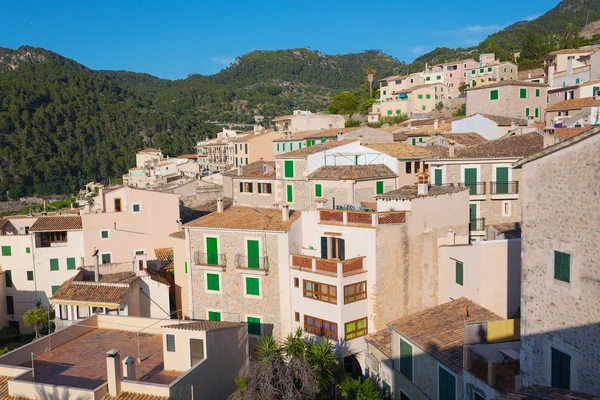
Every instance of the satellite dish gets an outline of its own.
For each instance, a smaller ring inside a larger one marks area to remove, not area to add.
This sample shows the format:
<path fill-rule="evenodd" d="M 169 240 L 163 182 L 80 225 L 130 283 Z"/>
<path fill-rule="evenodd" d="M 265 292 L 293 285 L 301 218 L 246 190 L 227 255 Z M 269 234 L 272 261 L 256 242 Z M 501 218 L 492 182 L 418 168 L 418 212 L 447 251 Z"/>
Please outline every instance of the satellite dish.
<path fill-rule="evenodd" d="M 97 248 L 94 248 L 94 253 L 93 251 L 92 257 L 96 257 L 98 255 L 99 251 Z"/>

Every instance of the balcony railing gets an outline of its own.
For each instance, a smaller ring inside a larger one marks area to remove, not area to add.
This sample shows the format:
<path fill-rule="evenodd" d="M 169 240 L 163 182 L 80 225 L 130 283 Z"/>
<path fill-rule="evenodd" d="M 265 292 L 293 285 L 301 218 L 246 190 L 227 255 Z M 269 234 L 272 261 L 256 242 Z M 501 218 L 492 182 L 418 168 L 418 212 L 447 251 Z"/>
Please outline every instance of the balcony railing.
<path fill-rule="evenodd" d="M 300 255 L 296 254 L 292 254 L 292 260 L 291 265 L 302 270 L 309 270 L 313 272 L 323 272 L 335 274 L 337 276 L 344 276 L 349 273 L 357 271 L 364 271 L 364 257 L 358 257 L 344 260 L 326 259 L 315 257 Z"/>
<path fill-rule="evenodd" d="M 236 255 L 235 264 L 236 268 L 253 269 L 265 271 L 269 271 L 269 263 L 268 256 L 256 257 L 252 256 L 250 257 L 243 255 L 240 254 Z"/>
<path fill-rule="evenodd" d="M 472 231 L 481 231 L 485 230 L 485 218 L 475 218 L 477 219 L 472 219 L 469 224 L 469 230 Z"/>
<path fill-rule="evenodd" d="M 490 361 L 475 351 L 470 348 L 466 348 L 465 361 L 465 368 L 469 373 L 496 390 L 503 393 L 516 390 L 516 378 L 520 373 L 518 362 L 496 362 Z"/>
<path fill-rule="evenodd" d="M 492 195 L 511 194 L 518 194 L 519 182 L 517 181 L 509 181 L 505 182 L 491 181 L 490 183 L 491 187 L 490 189 Z"/>
<path fill-rule="evenodd" d="M 378 212 L 360 211 L 338 210 L 320 210 L 320 222 L 329 223 L 348 225 L 365 225 L 374 227 L 378 225 L 401 224 L 406 222 L 406 212 Z"/>
<path fill-rule="evenodd" d="M 227 263 L 226 254 L 225 254 L 195 252 L 194 253 L 194 263 L 197 265 L 212 266 L 225 268 Z"/>
<path fill-rule="evenodd" d="M 464 187 L 468 187 L 470 195 L 485 195 L 486 193 L 486 183 L 484 182 L 462 182 L 458 185 Z"/>

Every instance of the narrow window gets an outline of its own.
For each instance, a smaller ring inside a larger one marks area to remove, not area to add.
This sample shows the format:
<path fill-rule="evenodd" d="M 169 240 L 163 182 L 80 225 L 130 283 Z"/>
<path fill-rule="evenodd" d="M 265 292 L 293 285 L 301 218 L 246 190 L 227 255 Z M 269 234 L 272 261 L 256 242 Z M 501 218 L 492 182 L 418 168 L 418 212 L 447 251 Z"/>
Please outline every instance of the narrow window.
<path fill-rule="evenodd" d="M 219 274 L 215 274 L 209 273 L 205 276 L 207 276 L 207 290 L 214 291 L 219 291 L 220 289 Z"/>
<path fill-rule="evenodd" d="M 247 317 L 248 327 L 248 334 L 255 335 L 261 335 L 261 319 L 256 317 Z"/>
<path fill-rule="evenodd" d="M 12 276 L 12 272 L 9 270 L 5 270 L 5 285 L 7 288 L 12 287 L 13 287 Z"/>
<path fill-rule="evenodd" d="M 570 371 L 571 357 L 567 354 L 553 348 L 552 347 L 551 352 L 552 361 L 551 359 L 551 387 L 558 388 L 570 390 Z"/>
<path fill-rule="evenodd" d="M 76 268 L 76 259 L 74 258 L 68 258 L 66 259 L 67 263 L 67 270 L 75 270 Z"/>
<path fill-rule="evenodd" d="M 171 334 L 167 334 L 165 335 L 166 339 L 166 342 L 167 352 L 175 352 L 175 335 Z"/>
<path fill-rule="evenodd" d="M 34 279 L 33 271 L 27 271 L 27 280 L 29 281 L 33 281 Z"/>
<path fill-rule="evenodd" d="M 463 263 L 458 261 L 455 261 L 456 281 L 456 283 L 462 286 L 463 284 Z"/>
<path fill-rule="evenodd" d="M 260 294 L 260 287 L 259 278 L 246 277 L 246 294 L 259 296 Z"/>
<path fill-rule="evenodd" d="M 561 281 L 569 283 L 570 281 L 570 254 L 565 253 L 556 251 L 554 253 L 554 278 Z"/>
<path fill-rule="evenodd" d="M 412 381 L 413 375 L 413 353 L 412 346 L 407 342 L 401 339 L 400 340 L 400 372 L 407 378 Z"/>

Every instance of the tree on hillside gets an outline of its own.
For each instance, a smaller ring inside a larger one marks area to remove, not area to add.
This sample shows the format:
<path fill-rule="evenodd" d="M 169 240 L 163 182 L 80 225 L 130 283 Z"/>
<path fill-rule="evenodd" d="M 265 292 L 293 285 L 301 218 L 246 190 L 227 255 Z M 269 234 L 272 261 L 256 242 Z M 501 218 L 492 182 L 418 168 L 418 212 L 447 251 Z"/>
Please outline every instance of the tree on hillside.
<path fill-rule="evenodd" d="M 366 69 L 366 71 L 367 79 L 369 83 L 369 97 L 373 98 L 372 93 L 372 85 L 374 77 L 375 71 L 375 70 L 373 67 L 369 66 Z"/>
<path fill-rule="evenodd" d="M 529 31 L 523 40 L 522 47 L 520 55 L 520 59 L 527 60 L 536 60 L 541 57 L 540 50 L 537 41 L 537 37 L 533 31 Z"/>
<path fill-rule="evenodd" d="M 342 92 L 332 97 L 332 100 L 327 108 L 327 112 L 331 114 L 352 114 L 358 110 L 359 104 L 359 100 L 356 95 L 351 92 L 345 91 L 347 92 Z"/>
<path fill-rule="evenodd" d="M 570 49 L 576 47 L 578 41 L 579 35 L 578 29 L 572 24 L 574 23 L 567 23 L 567 24 L 563 33 L 564 44 L 565 48 Z"/>

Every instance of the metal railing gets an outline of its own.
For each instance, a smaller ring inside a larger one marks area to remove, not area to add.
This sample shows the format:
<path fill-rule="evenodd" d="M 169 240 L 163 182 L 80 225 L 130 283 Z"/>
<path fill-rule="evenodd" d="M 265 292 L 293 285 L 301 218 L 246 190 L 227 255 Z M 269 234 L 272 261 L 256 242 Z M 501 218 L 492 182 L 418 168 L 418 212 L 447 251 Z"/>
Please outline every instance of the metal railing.
<path fill-rule="evenodd" d="M 502 182 L 498 181 L 490 181 L 490 191 L 492 195 L 499 194 L 518 194 L 519 182 L 517 181 L 506 181 Z"/>
<path fill-rule="evenodd" d="M 477 219 L 472 219 L 469 224 L 469 230 L 472 231 L 481 231 L 485 230 L 485 218 L 475 218 Z"/>
<path fill-rule="evenodd" d="M 466 366 L 467 371 L 482 381 L 487 383 L 488 379 L 488 360 L 484 357 L 478 353 L 469 348 L 466 349 L 468 362 Z"/>
<path fill-rule="evenodd" d="M 199 265 L 206 265 L 210 266 L 212 265 L 216 266 L 225 267 L 227 263 L 226 254 L 225 254 L 195 252 L 194 253 L 194 264 Z"/>
<path fill-rule="evenodd" d="M 515 390 L 515 376 L 519 375 L 520 371 L 519 367 L 518 362 L 512 362 L 510 363 L 493 363 L 491 367 L 492 367 L 492 379 L 491 386 L 497 390 L 501 392 L 507 392 Z"/>
<path fill-rule="evenodd" d="M 243 255 L 240 254 L 236 255 L 235 264 L 236 268 L 242 268 L 263 270 L 268 271 L 269 267 L 269 263 L 268 256 L 256 257 L 250 257 Z"/>
<path fill-rule="evenodd" d="M 460 186 L 469 188 L 470 195 L 485 195 L 486 193 L 486 183 L 484 182 L 470 182 L 468 183 L 463 182 L 459 183 L 459 187 Z"/>

